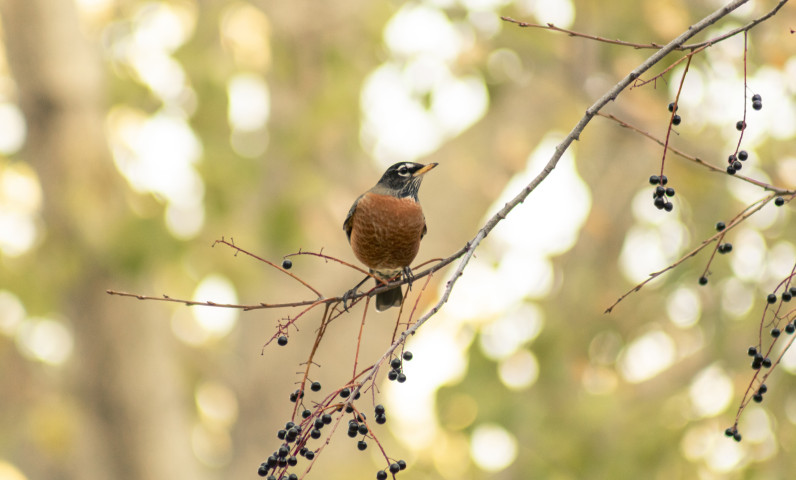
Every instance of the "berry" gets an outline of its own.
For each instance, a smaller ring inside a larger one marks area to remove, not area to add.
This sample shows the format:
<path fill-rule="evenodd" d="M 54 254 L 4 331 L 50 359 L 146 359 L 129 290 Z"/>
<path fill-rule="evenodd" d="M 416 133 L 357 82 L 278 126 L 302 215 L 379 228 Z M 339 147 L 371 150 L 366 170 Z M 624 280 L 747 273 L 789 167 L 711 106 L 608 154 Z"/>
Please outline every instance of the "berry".
<path fill-rule="evenodd" d="M 307 453 L 306 451 L 305 458 L 307 458 L 309 460 L 313 460 L 315 456 L 315 452 L 313 451 L 308 451 Z"/>
<path fill-rule="evenodd" d="M 792 299 L 792 294 L 788 291 L 784 291 L 781 296 L 783 301 L 788 302 Z"/>
<path fill-rule="evenodd" d="M 675 111 L 676 109 L 679 110 L 679 105 L 677 106 L 676 107 L 674 102 L 672 102 L 668 104 L 668 111 L 671 112 Z"/>
<path fill-rule="evenodd" d="M 746 127 L 746 125 L 744 121 L 743 120 L 739 120 L 736 124 L 736 129 L 739 131 L 741 131 L 745 129 Z"/>
<path fill-rule="evenodd" d="M 767 303 L 772 304 L 776 303 L 777 299 L 777 295 L 772 293 L 767 296 Z"/>
<path fill-rule="evenodd" d="M 675 195 L 675 191 L 674 188 L 670 187 L 668 187 L 667 189 L 666 187 L 665 193 L 668 197 L 672 197 Z"/>
<path fill-rule="evenodd" d="M 315 392 L 320 391 L 321 389 L 321 385 L 320 383 L 316 381 L 317 382 L 312 382 L 310 389 Z"/>
<path fill-rule="evenodd" d="M 789 292 L 792 294 L 790 295 L 796 296 L 796 286 L 792 286 L 789 288 Z"/>
<path fill-rule="evenodd" d="M 287 480 L 298 480 L 298 475 L 294 473 L 291 473 L 287 478 Z"/>
<path fill-rule="evenodd" d="M 397 370 L 401 367 L 401 360 L 397 358 L 395 358 L 391 360 L 390 365 L 392 369 Z"/>
<path fill-rule="evenodd" d="M 287 431 L 283 429 L 277 432 L 277 438 L 281 440 L 284 440 L 286 436 Z"/>
<path fill-rule="evenodd" d="M 764 358 L 762 362 L 762 366 L 766 368 L 770 368 L 772 365 L 772 361 L 768 358 Z"/>
<path fill-rule="evenodd" d="M 795 331 L 796 333 L 796 327 L 793 323 L 789 323 L 785 326 L 785 330 L 787 334 L 793 334 Z"/>
<path fill-rule="evenodd" d="M 381 470 L 378 472 L 377 471 L 376 479 L 379 480 L 386 480 L 388 477 L 387 471 Z"/>
<path fill-rule="evenodd" d="M 732 154 L 728 156 L 728 164 L 733 164 L 733 163 L 737 158 L 735 154 Z"/>
<path fill-rule="evenodd" d="M 402 372 L 400 373 L 399 373 L 397 377 L 397 381 L 400 383 L 404 383 L 406 380 L 407 379 L 406 375 Z"/>
<path fill-rule="evenodd" d="M 672 124 L 676 126 L 680 124 L 681 122 L 681 116 L 677 114 L 675 114 L 672 119 Z"/>
<path fill-rule="evenodd" d="M 295 427 L 296 426 L 294 422 L 290 421 L 285 424 L 285 429 L 290 429 Z M 298 390 L 295 392 L 298 393 Z"/>
<path fill-rule="evenodd" d="M 286 458 L 289 452 L 289 448 L 286 446 L 288 445 L 283 445 L 281 446 L 280 446 L 277 452 L 277 456 L 280 458 Z"/>
<path fill-rule="evenodd" d="M 379 414 L 381 415 L 376 415 L 375 419 L 376 423 L 381 425 L 382 424 L 386 423 L 386 421 L 387 419 L 385 414 Z"/>
<path fill-rule="evenodd" d="M 390 472 L 394 474 L 398 473 L 401 470 L 399 465 L 396 463 L 394 463 L 389 466 L 389 468 Z"/>
<path fill-rule="evenodd" d="M 351 392 L 349 388 L 345 388 L 340 391 L 340 396 L 343 398 L 347 398 L 349 397 Z"/>
<path fill-rule="evenodd" d="M 752 398 L 757 403 L 761 403 L 763 400 L 763 395 L 762 395 L 758 393 L 756 394 L 754 394 Z"/>
<path fill-rule="evenodd" d="M 706 285 L 708 282 L 708 278 L 705 276 L 701 276 L 698 281 L 699 285 Z"/>
<path fill-rule="evenodd" d="M 283 336 L 278 337 L 277 342 L 279 346 L 283 346 L 287 345 L 288 341 L 288 339 L 286 336 L 282 335 Z"/>
<path fill-rule="evenodd" d="M 660 183 L 660 177 L 657 176 L 657 175 L 653 175 L 649 177 L 649 183 L 652 185 L 656 185 Z"/>
<path fill-rule="evenodd" d="M 780 336 L 781 332 L 779 328 L 773 328 L 770 333 L 772 337 L 776 338 Z"/>
<path fill-rule="evenodd" d="M 762 394 L 761 395 L 766 393 L 767 391 L 767 385 L 762 383 L 758 389 L 758 393 Z"/>
<path fill-rule="evenodd" d="M 723 231 L 726 227 L 725 223 L 723 222 L 718 222 L 715 227 L 717 231 Z"/>
<path fill-rule="evenodd" d="M 398 460 L 397 463 L 399 466 L 401 471 L 402 470 L 406 469 L 407 465 L 405 461 L 403 460 Z"/>
<path fill-rule="evenodd" d="M 659 178 L 661 179 L 660 183 L 665 186 L 668 182 L 668 178 L 664 175 Z"/>
<path fill-rule="evenodd" d="M 356 430 L 349 430 L 347 433 L 349 437 L 354 438 L 356 438 L 358 435 L 358 431 Z"/>
<path fill-rule="evenodd" d="M 411 361 L 413 357 L 413 355 L 411 351 L 405 351 L 403 354 L 403 359 L 407 361 Z"/>
<path fill-rule="evenodd" d="M 375 409 L 375 413 L 377 416 L 380 415 L 384 415 L 385 413 L 385 408 L 383 405 L 379 404 L 380 405 L 376 405 Z"/>
<path fill-rule="evenodd" d="M 398 372 L 395 370 L 391 370 L 388 374 L 388 378 L 391 382 L 392 381 L 396 380 L 398 376 Z"/>
<path fill-rule="evenodd" d="M 734 433 L 735 432 L 733 428 L 729 428 L 725 429 L 725 436 L 730 437 L 732 437 Z"/>
<path fill-rule="evenodd" d="M 753 101 L 752 104 L 753 109 L 758 111 L 762 109 L 762 102 L 760 101 Z"/>
<path fill-rule="evenodd" d="M 757 353 L 757 348 L 754 346 L 750 346 L 748 349 L 747 354 L 752 357 L 756 356 L 758 352 Z"/>
<path fill-rule="evenodd" d="M 332 423 L 332 417 L 331 415 L 327 413 L 322 415 L 321 418 L 323 424 L 328 425 Z"/>
<path fill-rule="evenodd" d="M 268 471 L 268 467 L 266 463 L 263 463 L 259 466 L 258 471 L 258 475 L 262 477 L 264 477 L 266 476 Z"/>
<path fill-rule="evenodd" d="M 673 205 L 671 202 L 667 202 L 664 204 L 664 208 L 667 212 L 671 212 L 673 209 Z"/>
<path fill-rule="evenodd" d="M 357 444 L 357 448 L 361 451 L 363 451 L 367 448 L 367 444 L 364 440 L 360 440 Z"/>
<path fill-rule="evenodd" d="M 666 201 L 663 197 L 656 197 L 653 203 L 656 208 L 660 210 L 664 208 L 667 202 Z"/>
<path fill-rule="evenodd" d="M 733 435 L 733 437 L 736 442 L 740 442 L 742 438 L 741 434 L 737 432 L 736 431 Z"/>
<path fill-rule="evenodd" d="M 294 456 L 292 456 L 288 458 L 287 462 L 289 466 L 295 466 L 298 462 L 297 458 Z"/>
<path fill-rule="evenodd" d="M 780 206 L 784 205 L 785 202 L 783 197 L 779 196 L 777 197 L 776 197 L 774 202 L 776 206 Z"/>
<path fill-rule="evenodd" d="M 718 251 L 720 254 L 724 254 L 728 253 L 732 251 L 732 244 L 728 242 L 729 243 L 720 244 L 718 247 Z"/>
<path fill-rule="evenodd" d="M 742 163 L 739 161 L 737 160 L 733 162 L 732 167 L 737 171 L 742 169 Z"/>
<path fill-rule="evenodd" d="M 739 160 L 744 161 L 748 159 L 748 152 L 744 150 L 742 150 L 738 152 L 738 156 L 737 156 Z"/>
<path fill-rule="evenodd" d="M 731 175 L 733 175 L 737 172 L 736 171 L 732 166 L 728 166 L 726 170 L 727 173 Z"/>
<path fill-rule="evenodd" d="M 665 193 L 666 189 L 662 186 L 658 185 L 655 190 L 655 196 L 658 197 L 663 197 L 663 196 Z"/>
<path fill-rule="evenodd" d="M 286 270 L 288 270 L 292 268 L 292 261 L 288 259 L 284 259 L 282 263 L 282 268 Z"/>
<path fill-rule="evenodd" d="M 755 370 L 759 370 L 761 368 L 763 361 L 756 358 L 752 361 L 751 368 Z"/>
<path fill-rule="evenodd" d="M 751 99 L 753 102 L 758 101 L 762 101 L 762 98 L 760 94 L 754 94 Z"/>
<path fill-rule="evenodd" d="M 310 417 L 312 413 L 309 409 L 305 409 L 302 413 L 302 418 L 304 418 L 305 419 Z"/>
<path fill-rule="evenodd" d="M 268 467 L 273 467 L 277 465 L 278 461 L 277 457 L 274 455 L 268 457 L 267 462 L 266 462 Z"/>
<path fill-rule="evenodd" d="M 367 435 L 368 433 L 368 429 L 367 425 L 363 423 L 364 424 L 360 424 L 358 428 L 358 432 L 362 435 Z"/>
<path fill-rule="evenodd" d="M 319 439 L 320 438 L 322 434 L 320 430 L 316 428 L 316 429 L 311 430 L 310 434 L 311 438 L 315 439 Z"/>

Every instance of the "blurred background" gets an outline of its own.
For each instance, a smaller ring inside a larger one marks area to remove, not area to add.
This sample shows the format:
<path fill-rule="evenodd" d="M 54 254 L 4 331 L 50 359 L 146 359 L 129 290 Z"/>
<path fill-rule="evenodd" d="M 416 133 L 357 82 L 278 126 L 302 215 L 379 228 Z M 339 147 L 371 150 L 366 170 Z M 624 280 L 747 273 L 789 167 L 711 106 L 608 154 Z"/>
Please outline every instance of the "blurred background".
<path fill-rule="evenodd" d="M 284 302 L 312 297 L 306 289 L 273 269 L 212 242 L 224 237 L 274 263 L 302 248 L 354 261 L 341 227 L 348 207 L 393 162 L 408 160 L 441 164 L 425 178 L 420 194 L 429 229 L 417 261 L 448 256 L 473 237 L 484 220 L 534 177 L 588 106 L 652 53 L 503 23 L 500 15 L 641 43 L 665 43 L 724 2 L 659 0 L 597 2 L 589 0 L 266 1 L 222 0 L 0 0 L 0 475 L 0 479 L 255 479 L 258 465 L 280 445 L 275 433 L 293 414 L 288 398 L 314 339 L 318 315 L 304 317 L 287 346 L 262 348 L 287 312 L 211 309 L 109 296 L 106 289 L 229 303 Z M 603 118 L 595 118 L 549 178 L 481 246 L 445 307 L 410 340 L 405 384 L 377 381 L 390 420 L 376 431 L 388 455 L 408 461 L 402 479 L 783 478 L 791 472 L 796 440 L 796 355 L 787 355 L 769 380 L 765 402 L 747 409 L 740 421 L 741 443 L 723 437 L 752 374 L 745 348 L 756 343 L 765 298 L 792 270 L 796 257 L 792 206 L 768 206 L 725 237 L 735 250 L 712 261 L 708 286 L 697 286 L 710 252 L 705 252 L 603 313 L 623 292 L 685 254 L 766 191 L 668 155 L 666 167 L 675 207 L 669 215 L 653 208 L 648 177 L 660 171 L 660 146 Z M 749 110 L 742 146 L 750 156 L 741 173 L 783 188 L 796 186 L 796 12 L 788 6 L 749 34 L 747 96 L 762 94 L 763 110 Z M 737 36 L 695 56 L 684 84 L 673 145 L 722 168 L 739 141 L 734 124 L 744 116 L 743 37 Z M 604 109 L 662 139 L 682 70 L 680 65 L 653 84 L 627 91 Z M 343 431 L 335 433 L 308 478 L 373 478 L 385 465 L 375 445 L 361 453 Z M 349 380 L 362 306 L 330 328 L 318 353 L 317 379 L 329 390 Z M 359 281 L 358 273 L 309 257 L 294 257 L 294 272 L 330 297 Z M 389 345 L 395 315 L 370 313 L 359 361 L 375 361 Z M 706 39 L 760 16 L 777 2 L 757 0 L 741 8 L 697 38 Z M 438 272 L 420 304 L 433 304 L 452 269 Z"/>

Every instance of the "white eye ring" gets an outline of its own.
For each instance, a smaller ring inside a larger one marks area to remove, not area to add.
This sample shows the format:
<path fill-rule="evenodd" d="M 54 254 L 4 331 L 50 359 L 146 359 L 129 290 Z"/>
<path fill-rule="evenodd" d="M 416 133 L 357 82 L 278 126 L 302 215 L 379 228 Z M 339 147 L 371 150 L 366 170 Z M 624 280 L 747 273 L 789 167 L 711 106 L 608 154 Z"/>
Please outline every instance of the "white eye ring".
<path fill-rule="evenodd" d="M 406 165 L 402 165 L 397 171 L 399 175 L 403 176 L 407 176 L 409 172 L 408 171 L 408 166 Z"/>

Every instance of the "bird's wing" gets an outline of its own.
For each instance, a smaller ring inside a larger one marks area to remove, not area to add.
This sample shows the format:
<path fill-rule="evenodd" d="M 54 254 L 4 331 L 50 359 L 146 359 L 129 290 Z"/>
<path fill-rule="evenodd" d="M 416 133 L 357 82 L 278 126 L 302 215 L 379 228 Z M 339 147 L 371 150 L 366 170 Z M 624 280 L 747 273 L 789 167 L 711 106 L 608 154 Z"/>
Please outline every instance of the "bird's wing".
<path fill-rule="evenodd" d="M 357 198 L 351 207 L 343 224 L 343 228 L 346 233 L 349 242 L 350 242 L 353 225 L 353 217 L 357 206 L 359 202 L 363 195 Z"/>

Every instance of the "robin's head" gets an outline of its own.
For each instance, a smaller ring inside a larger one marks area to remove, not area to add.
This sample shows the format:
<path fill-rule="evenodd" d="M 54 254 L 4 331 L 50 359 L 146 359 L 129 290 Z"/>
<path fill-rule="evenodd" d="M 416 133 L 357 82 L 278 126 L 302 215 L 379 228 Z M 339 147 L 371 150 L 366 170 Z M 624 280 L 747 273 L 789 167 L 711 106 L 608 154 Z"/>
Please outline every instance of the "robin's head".
<path fill-rule="evenodd" d="M 392 195 L 400 198 L 407 197 L 412 197 L 416 200 L 423 175 L 438 165 L 436 163 L 432 163 L 425 165 L 412 162 L 401 162 L 395 164 L 388 168 L 374 188 L 382 193 Z"/>

